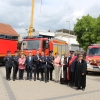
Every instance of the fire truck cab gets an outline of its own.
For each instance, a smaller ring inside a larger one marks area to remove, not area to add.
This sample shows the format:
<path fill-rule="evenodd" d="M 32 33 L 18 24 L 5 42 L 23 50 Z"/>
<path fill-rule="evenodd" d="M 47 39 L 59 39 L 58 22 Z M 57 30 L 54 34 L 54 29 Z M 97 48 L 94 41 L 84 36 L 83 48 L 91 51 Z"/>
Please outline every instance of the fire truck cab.
<path fill-rule="evenodd" d="M 21 51 L 26 55 L 28 55 L 29 52 L 32 52 L 32 55 L 35 55 L 37 50 L 38 50 L 40 54 L 40 56 L 42 51 L 46 54 L 44 55 L 49 55 L 49 52 L 52 51 L 54 55 L 55 52 L 57 52 L 61 55 L 65 53 L 66 52 L 67 54 L 68 50 L 68 43 L 67 45 L 66 41 L 63 41 L 55 39 L 48 38 L 40 36 L 36 36 L 32 37 L 24 37 L 22 43 L 21 47 Z"/>
<path fill-rule="evenodd" d="M 86 60 L 87 62 L 87 72 L 100 72 L 100 44 L 92 44 L 92 45 L 88 47 L 87 52 Z"/>

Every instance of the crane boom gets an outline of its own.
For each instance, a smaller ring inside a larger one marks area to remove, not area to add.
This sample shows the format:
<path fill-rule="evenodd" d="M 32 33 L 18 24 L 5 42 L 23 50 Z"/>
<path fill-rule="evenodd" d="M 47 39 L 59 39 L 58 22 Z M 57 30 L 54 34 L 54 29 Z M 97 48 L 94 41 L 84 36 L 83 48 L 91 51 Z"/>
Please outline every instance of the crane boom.
<path fill-rule="evenodd" d="M 32 36 L 33 34 L 33 29 L 34 17 L 34 6 L 35 0 L 32 0 L 32 11 L 31 16 L 31 20 L 29 28 L 28 36 Z"/>

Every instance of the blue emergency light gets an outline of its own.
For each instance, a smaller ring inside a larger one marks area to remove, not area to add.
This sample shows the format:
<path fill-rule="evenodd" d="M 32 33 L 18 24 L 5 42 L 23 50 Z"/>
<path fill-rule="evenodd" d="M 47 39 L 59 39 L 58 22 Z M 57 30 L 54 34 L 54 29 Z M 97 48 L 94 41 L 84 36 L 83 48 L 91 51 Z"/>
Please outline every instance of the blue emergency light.
<path fill-rule="evenodd" d="M 41 36 L 34 36 L 28 37 L 30 36 L 24 36 L 23 39 L 28 39 L 39 38 L 44 38 Z"/>
<path fill-rule="evenodd" d="M 41 36 L 36 36 L 36 38 L 44 38 Z"/>

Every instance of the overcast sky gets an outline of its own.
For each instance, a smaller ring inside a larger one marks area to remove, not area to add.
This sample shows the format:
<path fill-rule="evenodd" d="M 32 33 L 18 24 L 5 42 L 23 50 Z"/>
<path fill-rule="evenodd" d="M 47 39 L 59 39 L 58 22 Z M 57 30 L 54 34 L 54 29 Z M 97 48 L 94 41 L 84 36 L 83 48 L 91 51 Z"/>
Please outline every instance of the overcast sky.
<path fill-rule="evenodd" d="M 72 31 L 74 26 L 74 25 L 76 22 L 76 18 L 81 18 L 81 16 L 89 14 L 94 17 L 98 17 L 100 14 L 100 0 L 42 0 L 42 7 L 41 4 L 41 0 L 35 0 L 35 5 L 34 22 L 34 26 L 35 30 L 49 30 L 54 31 L 58 29 L 63 29 L 61 28 L 69 29 L 69 23 L 65 21 L 70 21 L 70 25 Z M 27 32 L 26 29 L 28 29 L 30 23 L 31 11 L 31 4 L 32 0 L 0 0 L 0 23 L 4 23 L 9 24 L 20 34 L 23 34 Z M 41 6 L 41 10 L 40 12 L 40 8 Z"/>

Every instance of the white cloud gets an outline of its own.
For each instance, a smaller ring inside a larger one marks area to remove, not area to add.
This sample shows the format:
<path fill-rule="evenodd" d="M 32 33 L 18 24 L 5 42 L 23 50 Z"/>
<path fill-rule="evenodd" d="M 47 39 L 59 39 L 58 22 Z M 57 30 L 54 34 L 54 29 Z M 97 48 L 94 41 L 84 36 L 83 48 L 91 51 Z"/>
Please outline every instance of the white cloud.
<path fill-rule="evenodd" d="M 40 5 L 41 4 L 41 0 L 35 0 L 35 5 L 34 22 L 34 28 L 37 30 L 50 30 L 54 31 L 58 29 L 65 28 L 69 29 L 69 25 L 66 21 L 66 20 L 70 20 L 71 29 L 73 29 L 74 25 L 76 22 L 76 18 L 81 18 L 81 16 L 89 14 L 93 16 L 94 17 L 98 17 L 100 13 L 99 8 L 100 10 L 100 4 L 99 0 L 80 0 L 42 0 L 42 8 Z M 25 33 L 27 28 L 29 27 L 31 15 L 31 1 L 33 0 L 0 0 L 0 23 L 5 23 L 9 24 L 13 27 L 14 27 L 17 32 L 20 33 L 24 34 Z M 40 11 L 40 7 L 41 7 L 41 13 Z"/>

